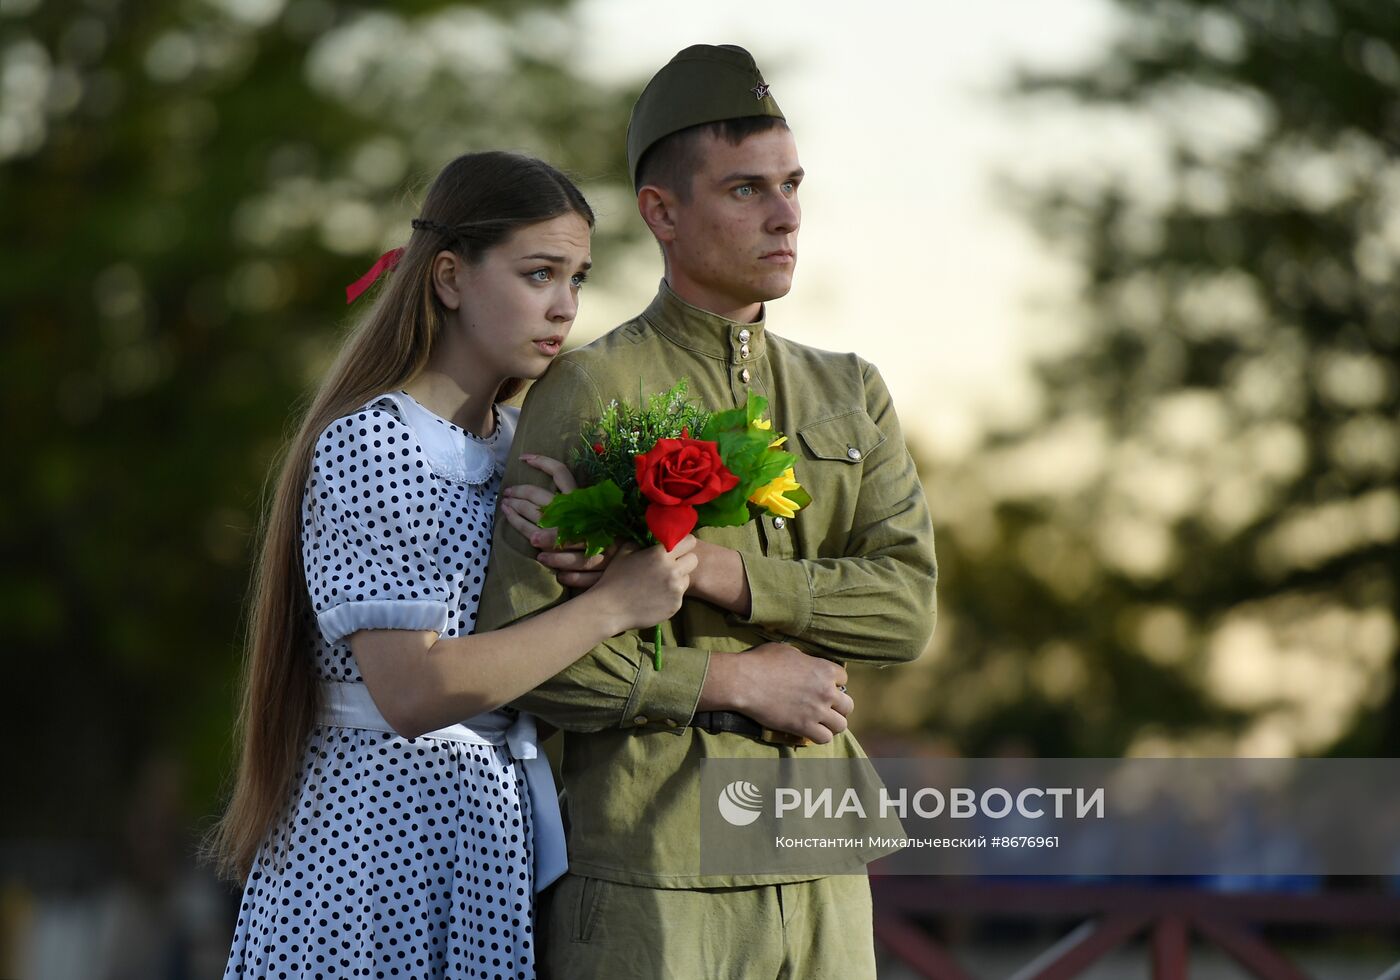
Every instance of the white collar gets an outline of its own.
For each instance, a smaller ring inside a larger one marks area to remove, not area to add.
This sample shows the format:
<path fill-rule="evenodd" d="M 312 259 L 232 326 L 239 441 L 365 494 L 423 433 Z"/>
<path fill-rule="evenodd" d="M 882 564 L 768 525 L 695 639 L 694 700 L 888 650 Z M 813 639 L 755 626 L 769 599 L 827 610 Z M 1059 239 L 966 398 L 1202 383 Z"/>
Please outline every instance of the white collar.
<path fill-rule="evenodd" d="M 483 485 L 504 469 L 518 419 L 519 408 L 494 405 L 495 429 L 492 436 L 485 440 L 479 439 L 427 409 L 405 392 L 391 392 L 374 399 L 370 405 L 391 404 L 401 421 L 413 431 L 433 472 L 441 477 L 475 485 Z"/>

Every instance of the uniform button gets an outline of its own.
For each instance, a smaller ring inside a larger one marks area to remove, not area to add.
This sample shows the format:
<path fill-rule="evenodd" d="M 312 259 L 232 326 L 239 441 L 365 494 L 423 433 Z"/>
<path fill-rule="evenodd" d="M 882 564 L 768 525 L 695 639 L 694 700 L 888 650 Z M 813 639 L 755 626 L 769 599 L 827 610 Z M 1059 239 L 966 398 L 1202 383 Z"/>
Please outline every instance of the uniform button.
<path fill-rule="evenodd" d="M 774 528 L 780 530 L 784 528 L 786 524 L 786 519 L 782 517 L 774 517 L 773 524 Z"/>
<path fill-rule="evenodd" d="M 740 371 L 740 378 L 742 382 L 747 383 L 749 382 L 751 376 L 750 372 L 746 367 Z"/>
<path fill-rule="evenodd" d="M 849 447 L 847 454 L 848 458 L 854 461 L 859 461 L 862 457 L 861 451 L 855 447 Z"/>
<path fill-rule="evenodd" d="M 649 722 L 645 715 L 640 715 L 634 716 L 633 723 L 637 726 L 644 726 Z"/>
<path fill-rule="evenodd" d="M 677 727 L 678 723 L 675 719 L 668 718 L 664 720 L 664 724 L 668 727 L 672 728 Z"/>
<path fill-rule="evenodd" d="M 750 349 L 747 344 L 743 344 L 740 349 L 740 354 L 742 358 L 747 359 L 750 355 Z"/>
<path fill-rule="evenodd" d="M 738 336 L 741 343 L 746 343 L 751 339 L 752 333 L 747 329 L 741 329 Z"/>

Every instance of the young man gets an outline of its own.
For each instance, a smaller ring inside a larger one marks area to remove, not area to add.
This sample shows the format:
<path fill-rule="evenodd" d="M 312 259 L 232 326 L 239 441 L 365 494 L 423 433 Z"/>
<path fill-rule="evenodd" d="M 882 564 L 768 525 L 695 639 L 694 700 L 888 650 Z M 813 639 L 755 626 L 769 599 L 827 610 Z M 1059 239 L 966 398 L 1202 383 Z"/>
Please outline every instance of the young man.
<path fill-rule="evenodd" d="M 874 977 L 869 885 L 864 875 L 700 874 L 699 807 L 700 759 L 709 758 L 858 758 L 864 755 L 846 726 L 845 662 L 890 666 L 917 658 L 933 630 L 935 569 L 930 514 L 879 372 L 855 355 L 817 351 L 767 333 L 763 303 L 788 293 L 796 261 L 802 172 L 792 134 L 750 55 L 738 47 L 699 45 L 682 51 L 651 80 L 634 107 L 626 144 L 640 212 L 663 249 L 666 276 L 648 309 L 592 344 L 562 356 L 529 393 L 515 441 L 516 452 L 569 459 L 583 426 L 612 398 L 632 401 L 688 378 L 691 395 L 712 411 L 742 404 L 750 388 L 768 398 L 774 427 L 788 434 L 799 478 L 814 502 L 796 516 L 697 532 L 699 560 L 683 610 L 666 626 L 664 669 L 652 668 L 649 632 L 618 635 L 516 703 L 564 731 L 563 779 L 570 823 L 570 872 L 547 897 L 542 912 L 542 976 L 645 978 Z M 554 570 L 579 566 L 576 555 L 537 553 L 530 542 L 499 520 L 477 628 L 493 630 L 565 599 Z M 805 734 L 813 743 L 798 749 L 765 740 L 765 729 Z M 516 460 L 505 483 L 547 483 L 542 474 Z"/>

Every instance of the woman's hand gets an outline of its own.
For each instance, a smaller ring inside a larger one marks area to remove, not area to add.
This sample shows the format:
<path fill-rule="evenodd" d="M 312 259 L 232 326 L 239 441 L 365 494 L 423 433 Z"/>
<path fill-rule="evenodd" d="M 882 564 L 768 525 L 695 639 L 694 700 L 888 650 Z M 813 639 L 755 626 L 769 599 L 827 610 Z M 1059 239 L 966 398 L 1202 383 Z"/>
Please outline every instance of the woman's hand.
<path fill-rule="evenodd" d="M 615 559 L 603 573 L 597 587 L 589 594 L 607 601 L 615 618 L 616 632 L 632 629 L 645 629 L 667 620 L 680 609 L 698 560 L 694 553 L 696 541 L 693 535 L 687 535 L 668 553 L 661 544 L 638 551 L 631 543 L 622 545 Z"/>
<path fill-rule="evenodd" d="M 615 546 L 594 557 L 584 557 L 582 543 L 562 543 L 558 541 L 556 529 L 539 527 L 541 510 L 551 502 L 556 494 L 546 489 L 525 484 L 505 488 L 502 492 L 501 509 L 507 520 L 539 553 L 538 560 L 555 572 L 556 578 L 564 587 L 585 590 L 596 584 L 618 550 Z M 562 462 L 546 456 L 526 454 L 520 457 L 523 462 L 551 476 L 558 494 L 570 492 L 578 487 L 570 471 Z"/>
<path fill-rule="evenodd" d="M 549 475 L 555 485 L 555 492 L 528 484 L 505 487 L 501 493 L 501 508 L 510 524 L 537 549 L 552 549 L 557 547 L 557 531 L 552 528 L 541 528 L 538 524 L 542 508 L 548 505 L 557 493 L 567 493 L 577 489 L 577 484 L 568 468 L 561 462 L 550 457 L 522 453 L 520 458 L 522 462 Z"/>

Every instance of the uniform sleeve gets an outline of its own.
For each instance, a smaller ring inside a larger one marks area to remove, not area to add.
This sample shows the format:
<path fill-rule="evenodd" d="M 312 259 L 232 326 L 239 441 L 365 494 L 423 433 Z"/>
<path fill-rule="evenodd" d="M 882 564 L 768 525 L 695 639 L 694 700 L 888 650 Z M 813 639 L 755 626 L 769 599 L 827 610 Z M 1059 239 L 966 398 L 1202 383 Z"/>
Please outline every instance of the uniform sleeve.
<path fill-rule="evenodd" d="M 438 515 L 437 491 L 424 454 L 410 428 L 386 410 L 367 410 L 332 422 L 316 443 L 302 511 L 302 549 L 308 592 L 323 637 L 332 643 L 360 629 L 446 630 L 449 616 L 448 592 L 433 555 Z"/>
<path fill-rule="evenodd" d="M 906 447 L 889 392 L 876 367 L 862 362 L 867 414 L 884 438 L 861 461 L 860 485 L 851 528 L 843 557 L 811 559 L 780 559 L 746 553 L 742 555 L 751 593 L 750 615 L 735 621 L 758 627 L 776 638 L 793 640 L 807 650 L 847 661 L 885 665 L 910 661 L 922 654 L 933 632 L 936 618 L 936 565 L 931 518 L 913 458 Z"/>
<path fill-rule="evenodd" d="M 651 668 L 651 640 L 632 630 L 611 638 L 515 702 L 517 706 L 564 730 L 585 732 L 617 727 L 650 726 L 680 732 L 693 716 L 708 667 L 709 651 L 691 647 L 665 646 L 663 671 Z M 569 461 L 584 421 L 598 415 L 602 404 L 595 384 L 586 371 L 569 360 L 560 360 L 532 387 L 524 405 L 503 484 L 553 487 L 547 475 L 518 462 L 521 451 Z M 549 568 L 537 562 L 535 549 L 505 520 L 496 520 L 490 561 L 478 614 L 478 630 L 498 629 L 567 600 L 568 595 Z"/>

